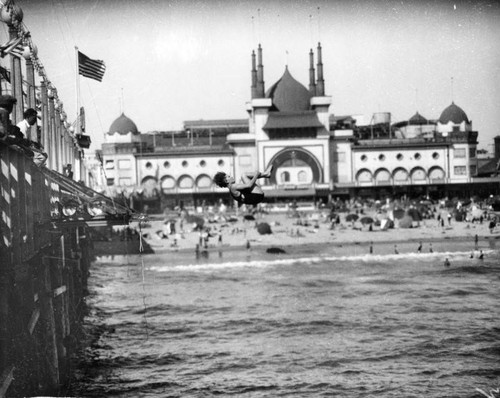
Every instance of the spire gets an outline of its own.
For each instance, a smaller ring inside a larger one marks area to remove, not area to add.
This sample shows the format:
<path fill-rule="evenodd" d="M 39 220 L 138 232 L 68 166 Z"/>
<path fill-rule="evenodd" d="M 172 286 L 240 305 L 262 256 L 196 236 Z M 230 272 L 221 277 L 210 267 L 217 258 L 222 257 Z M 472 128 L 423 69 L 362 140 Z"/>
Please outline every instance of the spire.
<path fill-rule="evenodd" d="M 317 58 L 318 56 L 317 65 L 317 84 L 316 95 L 319 96 L 325 96 L 323 72 L 322 55 L 321 45 L 318 41 L 318 45 L 317 49 L 318 53 Z"/>
<path fill-rule="evenodd" d="M 310 93 L 314 96 L 316 95 L 315 74 L 314 63 L 314 56 L 313 51 L 311 48 L 309 55 L 310 60 L 309 77 L 309 89 Z"/>
<path fill-rule="evenodd" d="M 262 49 L 260 44 L 259 43 L 258 50 L 258 60 L 257 58 L 258 63 L 257 68 L 257 91 L 256 89 L 257 98 L 264 98 L 265 96 L 264 74 L 263 70 L 262 57 Z"/>
<path fill-rule="evenodd" d="M 256 57 L 254 49 L 252 52 L 252 60 L 251 81 L 251 98 L 253 99 L 257 97 L 257 76 L 256 61 Z"/>

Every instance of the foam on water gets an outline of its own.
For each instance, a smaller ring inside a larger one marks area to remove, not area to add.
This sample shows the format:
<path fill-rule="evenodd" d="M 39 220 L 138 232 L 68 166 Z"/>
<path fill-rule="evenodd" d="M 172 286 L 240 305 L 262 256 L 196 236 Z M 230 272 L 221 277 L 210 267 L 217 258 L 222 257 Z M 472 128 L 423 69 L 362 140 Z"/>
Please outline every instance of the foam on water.
<path fill-rule="evenodd" d="M 381 263 L 399 261 L 419 261 L 433 262 L 447 258 L 451 261 L 456 260 L 463 260 L 470 257 L 470 251 L 463 251 L 453 252 L 449 252 L 389 254 L 381 255 L 368 254 L 341 256 L 322 256 L 291 258 L 281 258 L 269 260 L 264 259 L 254 260 L 229 261 L 206 263 L 194 263 L 179 265 L 153 265 L 148 267 L 148 270 L 159 272 L 177 272 L 192 271 L 190 272 L 213 270 L 221 270 L 235 268 L 263 268 L 279 266 L 293 266 L 299 264 L 314 264 L 326 262 L 346 262 Z M 493 253 L 493 250 L 487 250 L 482 252 L 486 255 Z"/>

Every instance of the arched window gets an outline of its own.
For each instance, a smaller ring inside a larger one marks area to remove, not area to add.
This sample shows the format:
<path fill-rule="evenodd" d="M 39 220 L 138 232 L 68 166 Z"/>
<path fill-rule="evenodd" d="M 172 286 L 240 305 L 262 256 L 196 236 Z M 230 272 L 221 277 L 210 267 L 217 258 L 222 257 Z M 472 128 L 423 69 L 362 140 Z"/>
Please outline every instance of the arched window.
<path fill-rule="evenodd" d="M 432 168 L 429 172 L 429 179 L 432 181 L 440 181 L 444 179 L 445 177 L 445 173 L 443 169 L 439 167 L 434 167 L 436 168 Z"/>
<path fill-rule="evenodd" d="M 358 173 L 357 178 L 358 182 L 363 183 L 367 183 L 372 181 L 372 173 L 368 170 L 362 170 Z"/>
<path fill-rule="evenodd" d="M 212 184 L 212 180 L 209 176 L 205 175 L 203 175 L 197 178 L 196 184 L 198 188 L 209 188 Z"/>
<path fill-rule="evenodd" d="M 420 168 L 417 168 L 413 170 L 411 174 L 412 181 L 418 181 L 420 182 L 425 180 L 427 176 L 424 170 Z"/>
<path fill-rule="evenodd" d="M 375 175 L 375 180 L 378 182 L 384 182 L 386 183 L 390 181 L 391 177 L 390 173 L 385 169 L 381 169 L 377 171 Z"/>
<path fill-rule="evenodd" d="M 300 171 L 298 174 L 297 179 L 298 177 L 298 182 L 302 183 L 306 183 L 308 179 L 307 178 L 307 173 L 304 171 Z"/>
<path fill-rule="evenodd" d="M 284 182 L 290 182 L 290 173 L 287 171 L 285 171 L 281 173 L 281 181 Z"/>
<path fill-rule="evenodd" d="M 394 181 L 397 183 L 398 182 L 400 183 L 408 180 L 408 173 L 405 169 L 399 168 L 400 169 L 396 169 L 393 174 Z"/>
<path fill-rule="evenodd" d="M 163 192 L 167 192 L 175 188 L 176 183 L 174 178 L 170 176 L 165 176 L 167 177 L 162 178 L 161 183 L 161 188 Z"/>
<path fill-rule="evenodd" d="M 188 176 L 183 176 L 179 178 L 178 183 L 179 188 L 185 188 L 183 189 L 193 188 L 194 184 L 192 177 Z"/>

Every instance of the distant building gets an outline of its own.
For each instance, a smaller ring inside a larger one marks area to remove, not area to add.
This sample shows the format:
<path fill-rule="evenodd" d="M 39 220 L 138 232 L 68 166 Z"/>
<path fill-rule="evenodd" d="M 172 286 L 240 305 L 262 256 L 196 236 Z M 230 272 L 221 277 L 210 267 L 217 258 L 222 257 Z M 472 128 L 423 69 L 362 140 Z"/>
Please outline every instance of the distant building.
<path fill-rule="evenodd" d="M 102 148 L 102 162 L 107 186 L 114 194 L 132 198 L 144 205 L 158 207 L 216 202 L 220 198 L 230 201 L 226 191 L 213 185 L 212 178 L 217 171 L 224 171 L 237 177 L 244 173 L 274 165 L 272 176 L 263 186 L 268 201 L 299 199 L 328 201 L 332 196 L 363 196 L 382 197 L 396 195 L 461 196 L 497 193 L 499 188 L 498 172 L 482 173 L 476 152 L 478 135 L 464 111 L 454 103 L 445 108 L 438 119 L 429 119 L 417 113 L 405 121 L 391 123 L 390 113 L 375 113 L 370 120 L 359 115 L 336 116 L 330 111 L 331 97 L 325 94 L 321 44 L 317 44 L 316 65 L 313 50 L 309 54 L 309 83 L 307 88 L 295 79 L 287 67 L 279 80 L 265 90 L 261 46 L 251 55 L 251 97 L 247 105 L 248 119 L 185 121 L 182 131 L 140 133 L 133 121 L 122 113 L 111 125 Z"/>

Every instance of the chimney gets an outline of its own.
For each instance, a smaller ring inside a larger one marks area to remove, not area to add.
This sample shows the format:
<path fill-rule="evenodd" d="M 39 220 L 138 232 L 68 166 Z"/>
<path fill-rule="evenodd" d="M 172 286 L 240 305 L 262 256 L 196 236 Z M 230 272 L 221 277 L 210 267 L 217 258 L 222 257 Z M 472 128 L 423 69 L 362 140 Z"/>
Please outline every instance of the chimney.
<path fill-rule="evenodd" d="M 499 160 L 500 158 L 500 136 L 496 136 L 495 138 L 494 136 L 494 145 L 495 149 L 494 156 L 496 160 Z"/>

